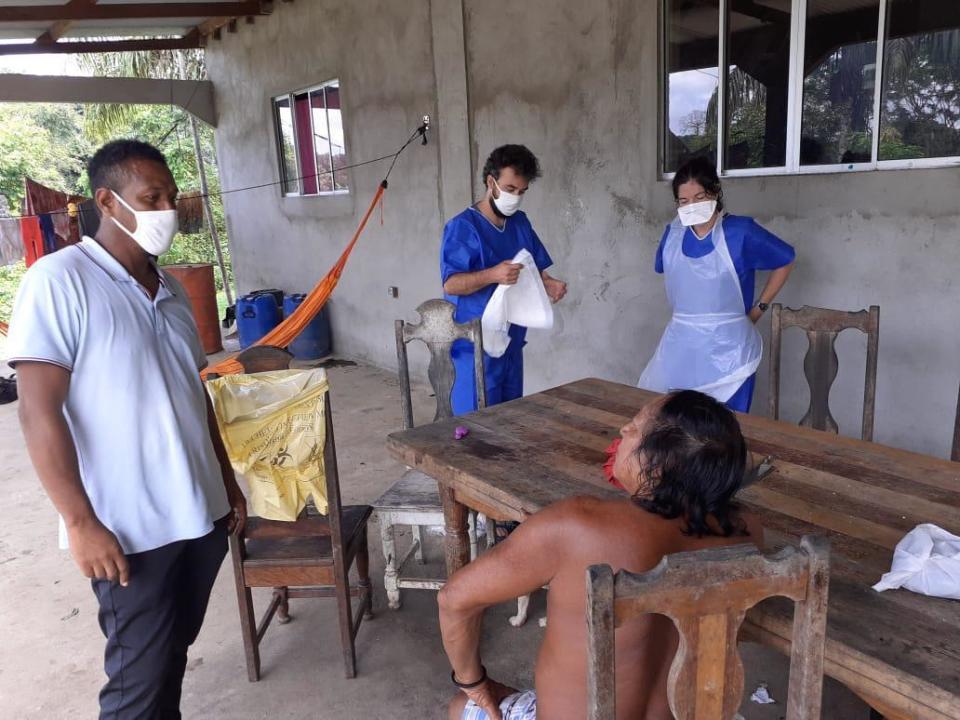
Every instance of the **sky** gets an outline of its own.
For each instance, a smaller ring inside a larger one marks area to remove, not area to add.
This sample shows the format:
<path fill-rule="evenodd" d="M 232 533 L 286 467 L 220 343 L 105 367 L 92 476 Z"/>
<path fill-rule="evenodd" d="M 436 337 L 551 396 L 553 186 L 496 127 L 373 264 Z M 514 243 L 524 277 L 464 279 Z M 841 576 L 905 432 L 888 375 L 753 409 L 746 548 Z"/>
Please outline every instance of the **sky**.
<path fill-rule="evenodd" d="M 709 102 L 717 86 L 717 73 L 716 68 L 709 68 L 704 70 L 694 70 L 671 73 L 669 79 L 669 125 L 671 130 L 678 135 L 684 135 L 684 121 L 692 111 L 706 111 Z"/>
<path fill-rule="evenodd" d="M 44 54 L 40 55 L 22 55 L 0 56 L 0 73 L 11 73 L 64 76 L 82 76 L 90 74 L 80 69 L 76 64 L 74 56 L 66 54 Z"/>

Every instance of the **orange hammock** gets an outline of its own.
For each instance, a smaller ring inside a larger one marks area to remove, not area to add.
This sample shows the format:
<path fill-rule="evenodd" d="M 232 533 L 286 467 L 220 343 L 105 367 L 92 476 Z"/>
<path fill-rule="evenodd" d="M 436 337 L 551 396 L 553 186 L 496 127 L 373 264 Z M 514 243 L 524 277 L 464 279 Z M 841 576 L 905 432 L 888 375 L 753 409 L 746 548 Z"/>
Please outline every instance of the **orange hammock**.
<path fill-rule="evenodd" d="M 319 282 L 290 316 L 254 344 L 286 347 L 297 337 L 323 308 L 339 281 L 347 261 L 377 204 L 383 196 L 386 186 L 385 181 L 380 186 L 348 245 L 337 262 L 324 278 Z M 204 378 L 210 373 L 216 373 L 221 375 L 243 373 L 243 368 L 234 355 L 204 370 L 202 374 Z"/>
<path fill-rule="evenodd" d="M 9 325 L 5 322 L 0 322 L 0 334 L 4 335 L 4 336 L 8 335 L 9 329 Z"/>

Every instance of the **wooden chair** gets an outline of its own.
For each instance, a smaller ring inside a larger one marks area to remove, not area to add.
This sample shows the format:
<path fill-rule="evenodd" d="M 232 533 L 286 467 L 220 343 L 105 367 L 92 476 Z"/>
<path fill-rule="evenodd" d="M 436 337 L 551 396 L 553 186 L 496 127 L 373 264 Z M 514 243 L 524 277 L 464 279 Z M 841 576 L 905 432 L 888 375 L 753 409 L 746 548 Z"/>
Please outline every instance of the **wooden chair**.
<path fill-rule="evenodd" d="M 779 420 L 781 348 L 783 328 L 798 327 L 806 331 L 809 345 L 804 361 L 804 372 L 810 391 L 810 404 L 799 425 L 835 433 L 839 432 L 839 426 L 829 410 L 829 393 L 838 373 L 838 359 L 835 348 L 836 337 L 845 329 L 857 329 L 868 336 L 861 438 L 869 441 L 873 439 L 879 330 L 879 306 L 871 306 L 869 311 L 847 312 L 806 306 L 798 310 L 785 308 L 780 304 L 773 304 L 771 317 L 772 331 L 771 335 L 770 416 Z"/>
<path fill-rule="evenodd" d="M 957 411 L 954 429 L 953 441 L 951 455 L 951 461 L 960 462 L 960 393 L 958 393 Z"/>
<path fill-rule="evenodd" d="M 666 556 L 656 568 L 644 574 L 614 573 L 608 565 L 594 565 L 587 569 L 588 720 L 613 720 L 616 716 L 615 629 L 650 612 L 665 615 L 675 622 L 681 642 L 669 674 L 668 693 L 672 714 L 679 720 L 731 720 L 740 708 L 744 682 L 743 668 L 737 648 L 738 631 L 749 608 L 772 596 L 785 596 L 795 601 L 790 678 L 786 720 L 813 720 L 820 715 L 829 572 L 829 542 L 826 538 L 803 537 L 800 548 L 789 547 L 770 557 L 749 545 L 732 546 Z"/>
<path fill-rule="evenodd" d="M 275 614 L 281 624 L 289 623 L 289 598 L 334 597 L 338 605 L 341 640 L 346 677 L 353 678 L 356 674 L 355 638 L 363 617 L 372 617 L 372 598 L 368 567 L 367 523 L 372 511 L 371 506 L 342 506 L 341 502 L 331 403 L 328 391 L 324 397 L 326 438 L 322 457 L 327 492 L 328 514 L 324 517 L 309 505 L 293 523 L 250 517 L 243 533 L 229 538 L 231 548 L 249 681 L 260 679 L 260 644 Z M 288 369 L 292 355 L 278 348 L 261 346 L 249 348 L 237 357 L 247 373 Z M 255 587 L 274 587 L 273 596 L 258 625 L 255 617 L 251 590 Z M 349 572 L 356 563 L 358 584 L 350 585 Z M 352 598 L 360 599 L 357 608 L 352 607 Z"/>
<path fill-rule="evenodd" d="M 439 590 L 446 580 L 440 578 L 404 577 L 402 572 L 412 554 L 419 563 L 424 563 L 421 527 L 444 527 L 444 517 L 436 480 L 419 471 L 410 469 L 385 493 L 372 504 L 380 526 L 385 566 L 384 583 L 390 609 L 400 609 L 400 589 L 418 589 Z M 482 333 L 479 319 L 462 325 L 454 320 L 454 306 L 446 301 L 436 299 L 424 302 L 417 309 L 421 322 L 413 324 L 398 319 L 395 324 L 403 426 L 405 430 L 414 427 L 407 349 L 408 343 L 417 340 L 426 344 L 430 354 L 428 374 L 436 401 L 434 422 L 452 417 L 451 395 L 455 374 L 450 352 L 453 343 L 459 339 L 470 340 L 480 351 L 474 353 L 474 378 L 478 391 L 478 406 L 486 407 L 484 373 L 482 359 Z M 414 540 L 407 554 L 397 559 L 394 528 L 398 525 L 410 526 Z M 470 531 L 471 559 L 477 555 L 476 516 L 470 513 Z"/>

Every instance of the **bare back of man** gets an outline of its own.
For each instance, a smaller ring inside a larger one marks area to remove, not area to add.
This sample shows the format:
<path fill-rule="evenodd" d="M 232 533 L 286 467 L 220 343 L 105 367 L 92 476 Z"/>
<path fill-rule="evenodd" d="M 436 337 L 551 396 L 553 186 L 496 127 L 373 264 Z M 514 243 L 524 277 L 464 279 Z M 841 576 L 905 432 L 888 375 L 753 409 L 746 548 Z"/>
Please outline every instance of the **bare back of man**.
<path fill-rule="evenodd" d="M 587 708 L 586 569 L 593 564 L 608 564 L 616 571 L 647 572 L 669 554 L 750 542 L 762 547 L 762 527 L 754 517 L 737 509 L 732 500 L 742 481 L 746 447 L 735 418 L 716 402 L 697 393 L 680 393 L 646 408 L 621 430 L 622 441 L 614 468 L 627 494 L 616 501 L 577 496 L 554 504 L 528 518 L 508 539 L 454 575 L 439 596 L 440 620 L 444 643 L 457 683 L 469 686 L 450 703 L 449 718 L 501 720 L 500 703 L 514 691 L 493 681 L 480 682 L 485 676 L 478 653 L 483 609 L 548 585 L 547 631 L 535 667 L 536 697 L 527 699 L 528 710 L 522 714 L 506 713 L 507 719 L 536 717 L 560 720 L 583 719 Z M 667 676 L 678 645 L 677 631 L 665 616 L 647 615 L 616 630 L 617 716 L 620 720 L 667 720 L 672 718 L 667 699 Z"/>
<path fill-rule="evenodd" d="M 586 675 L 585 569 L 594 564 L 608 564 L 616 571 L 644 572 L 655 567 L 665 555 L 717 546 L 759 541 L 760 528 L 755 528 L 752 536 L 717 537 L 712 535 L 701 538 L 683 535 L 681 520 L 668 520 L 643 510 L 628 500 L 604 501 L 583 498 L 562 503 L 557 509 L 564 542 L 556 551 L 562 560 L 549 586 L 547 632 L 537 659 L 536 682 L 539 715 L 546 718 L 583 718 L 587 700 Z M 676 651 L 678 636 L 672 622 L 663 616 L 651 615 L 621 627 L 616 634 L 616 651 L 618 718 L 669 720 L 672 716 L 667 705 L 667 677 L 670 663 Z M 745 524 L 753 525 L 752 518 L 744 517 Z"/>

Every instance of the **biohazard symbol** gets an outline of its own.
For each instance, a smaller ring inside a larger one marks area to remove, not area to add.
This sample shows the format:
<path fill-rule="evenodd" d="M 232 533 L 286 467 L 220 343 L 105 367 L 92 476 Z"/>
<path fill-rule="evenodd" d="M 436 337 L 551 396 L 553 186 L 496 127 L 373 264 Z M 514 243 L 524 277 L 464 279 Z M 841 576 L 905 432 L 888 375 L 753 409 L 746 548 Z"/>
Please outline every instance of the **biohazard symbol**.
<path fill-rule="evenodd" d="M 286 446 L 285 446 L 278 449 L 277 454 L 270 460 L 270 465 L 274 467 L 283 467 L 285 462 L 293 459 L 291 454 L 287 450 Z"/>

